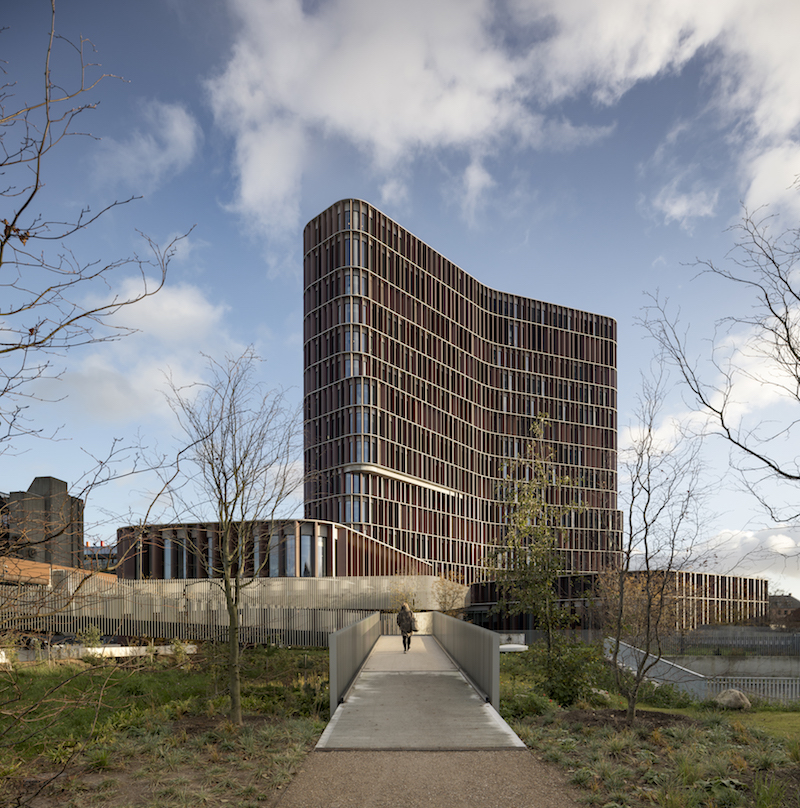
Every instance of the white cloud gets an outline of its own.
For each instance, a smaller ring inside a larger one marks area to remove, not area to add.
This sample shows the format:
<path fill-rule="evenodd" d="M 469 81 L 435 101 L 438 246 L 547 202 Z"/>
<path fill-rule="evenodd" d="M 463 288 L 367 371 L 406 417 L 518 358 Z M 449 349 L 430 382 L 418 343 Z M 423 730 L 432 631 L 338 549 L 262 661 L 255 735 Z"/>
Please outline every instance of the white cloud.
<path fill-rule="evenodd" d="M 728 529 L 721 531 L 715 539 L 719 544 L 720 554 L 716 564 L 717 571 L 722 572 L 769 578 L 772 584 L 795 595 L 800 595 L 800 527 L 784 525 L 772 528 L 736 530 Z"/>
<path fill-rule="evenodd" d="M 762 206 L 769 205 L 772 212 L 780 210 L 787 212 L 796 219 L 800 214 L 800 196 L 797 191 L 796 181 L 800 174 L 800 142 L 786 142 L 755 154 L 749 165 L 749 187 L 745 201 L 746 209 L 753 211 Z"/>
<path fill-rule="evenodd" d="M 65 406 L 102 422 L 116 423 L 133 422 L 144 423 L 153 417 L 160 418 L 168 414 L 161 392 L 165 387 L 165 372 L 170 369 L 178 383 L 189 383 L 202 377 L 205 362 L 200 352 L 216 356 L 227 351 L 240 350 L 224 329 L 225 306 L 211 302 L 200 289 L 189 284 L 167 285 L 157 294 L 140 301 L 134 306 L 124 307 L 115 314 L 113 322 L 117 327 L 134 329 L 138 332 L 117 342 L 103 343 L 73 356 L 67 371 L 44 392 L 54 397 L 65 397 Z M 119 290 L 119 296 L 129 298 L 138 293 L 141 287 L 134 279 L 128 279 Z"/>
<path fill-rule="evenodd" d="M 190 113 L 181 105 L 150 101 L 142 106 L 142 128 L 136 130 L 125 140 L 104 139 L 101 143 L 95 169 L 96 175 L 101 182 L 134 188 L 138 192 L 152 191 L 164 181 L 187 168 L 194 158 L 202 138 L 200 127 Z"/>
<path fill-rule="evenodd" d="M 486 192 L 495 184 L 489 173 L 478 159 L 474 159 L 464 172 L 461 200 L 462 210 L 467 221 L 473 223 L 480 204 L 485 197 Z"/>
<path fill-rule="evenodd" d="M 586 91 L 600 104 L 613 104 L 637 82 L 652 78 L 666 71 L 677 71 L 703 47 L 713 42 L 720 32 L 732 2 L 699 4 L 690 0 L 616 0 L 612 3 L 598 3 L 591 0 L 517 0 L 513 4 L 518 20 L 533 28 L 549 29 L 550 35 L 533 46 L 530 53 L 531 73 L 536 76 L 540 95 L 549 102 L 565 100 Z"/>
<path fill-rule="evenodd" d="M 692 58 L 702 57 L 712 94 L 711 109 L 718 125 L 731 127 L 731 143 L 741 171 L 738 181 L 751 205 L 786 200 L 786 187 L 798 173 L 798 128 L 800 124 L 800 63 L 795 34 L 800 26 L 800 6 L 792 0 L 769 0 L 755 4 L 746 0 L 698 3 L 693 0 L 616 0 L 612 3 L 598 3 L 591 0 L 549 0 L 534 3 L 518 0 L 515 5 L 518 16 L 530 25 L 551 25 L 551 34 L 531 51 L 531 61 L 543 94 L 554 102 L 572 98 L 582 92 L 590 93 L 598 104 L 612 105 L 636 83 L 681 70 Z M 717 195 L 715 191 L 696 187 L 682 193 L 669 183 L 655 201 L 667 219 L 686 225 L 693 217 L 710 215 Z M 675 131 L 666 137 L 662 149 L 675 148 Z M 693 124 L 681 121 L 680 134 L 685 136 Z M 679 176 L 688 168 L 677 167 Z M 712 123 L 705 117 L 702 126 Z"/>
<path fill-rule="evenodd" d="M 174 345 L 201 345 L 213 338 L 217 333 L 227 306 L 220 304 L 213 304 L 198 287 L 185 283 L 172 285 L 168 282 L 158 293 L 139 302 L 134 306 L 122 307 L 114 317 L 114 324 L 126 328 L 133 328 L 159 341 Z M 137 294 L 142 288 L 137 279 L 127 279 L 119 291 L 119 298 L 129 299 Z M 154 283 L 151 278 L 149 286 L 153 289 Z"/>
<path fill-rule="evenodd" d="M 384 205 L 388 204 L 397 205 L 407 202 L 408 198 L 408 185 L 399 178 L 395 176 L 388 179 L 381 187 L 381 201 Z"/>
<path fill-rule="evenodd" d="M 261 122 L 255 129 L 242 131 L 237 138 L 235 158 L 235 168 L 239 181 L 239 193 L 234 208 L 242 214 L 256 230 L 287 230 L 296 223 L 298 214 L 298 202 L 296 192 L 302 177 L 302 164 L 305 156 L 306 140 L 302 127 L 290 120 L 269 120 Z"/>
<path fill-rule="evenodd" d="M 302 165 L 310 139 L 319 135 L 342 138 L 358 147 L 386 179 L 383 188 L 387 198 L 402 198 L 404 192 L 394 173 L 399 164 L 425 150 L 460 149 L 467 163 L 464 181 L 473 189 L 478 175 L 470 156 L 475 148 L 491 148 L 507 139 L 523 147 L 571 147 L 597 137 L 594 129 L 559 120 L 545 128 L 546 119 L 526 102 L 534 88 L 525 75 L 526 62 L 499 48 L 491 29 L 493 4 L 485 0 L 443 0 L 434 4 L 421 0 L 397 4 L 365 2 L 361 0 L 333 0 L 306 14 L 300 0 L 237 0 L 231 3 L 242 24 L 232 57 L 222 72 L 207 83 L 217 123 L 235 137 L 235 167 L 239 182 L 236 206 L 251 217 L 267 219 L 278 210 L 278 225 L 294 225 Z M 481 178 L 479 186 L 485 188 L 492 184 Z"/>
<path fill-rule="evenodd" d="M 590 97 L 597 106 L 613 106 L 633 86 L 667 74 L 679 74 L 692 59 L 701 59 L 711 92 L 712 125 L 728 127 L 743 186 L 771 189 L 765 177 L 783 173 L 790 182 L 800 114 L 800 61 L 793 33 L 800 28 L 800 6 L 793 0 L 722 0 L 710 4 L 687 0 L 616 0 L 604 3 L 588 0 L 511 0 L 506 5 L 484 0 L 408 0 L 403 3 L 339 0 L 309 6 L 300 0 L 229 0 L 240 26 L 229 62 L 206 84 L 217 123 L 235 139 L 236 208 L 259 228 L 296 225 L 304 163 L 318 138 L 338 139 L 361 150 L 380 175 L 385 199 L 403 198 L 404 188 L 396 179 L 396 167 L 427 154 L 450 150 L 462 161 L 463 181 L 472 194 L 463 209 L 467 217 L 492 184 L 486 164 L 476 165 L 473 156 L 531 149 L 572 149 L 611 134 L 614 124 L 570 121 L 560 105 Z M 699 182 L 683 188 L 687 165 L 675 165 L 676 182 L 666 181 L 656 203 L 666 219 L 687 226 L 694 217 L 712 215 L 718 191 Z M 708 114 L 682 123 L 682 130 L 708 124 Z M 680 148 L 668 135 L 663 148 Z"/>
<path fill-rule="evenodd" d="M 763 331 L 747 325 L 732 325 L 729 333 L 718 333 L 715 356 L 716 366 L 710 366 L 709 370 L 715 370 L 714 381 L 718 392 L 711 397 L 711 404 L 716 407 L 725 406 L 728 425 L 754 437 L 767 434 L 777 424 L 785 425 L 793 423 L 791 412 L 797 402 L 796 390 L 797 378 L 793 369 L 775 360 L 775 340 Z M 800 322 L 800 306 L 787 309 L 787 322 Z M 792 451 L 788 446 L 781 454 Z M 748 425 L 748 416 L 753 416 Z"/>
<path fill-rule="evenodd" d="M 686 191 L 681 188 L 684 178 L 679 176 L 675 178 L 657 194 L 652 205 L 663 214 L 666 224 L 676 220 L 684 229 L 691 229 L 693 221 L 699 217 L 709 217 L 714 215 L 719 194 L 718 190 L 713 191 L 700 187 L 698 183 L 692 183 L 692 187 Z"/>

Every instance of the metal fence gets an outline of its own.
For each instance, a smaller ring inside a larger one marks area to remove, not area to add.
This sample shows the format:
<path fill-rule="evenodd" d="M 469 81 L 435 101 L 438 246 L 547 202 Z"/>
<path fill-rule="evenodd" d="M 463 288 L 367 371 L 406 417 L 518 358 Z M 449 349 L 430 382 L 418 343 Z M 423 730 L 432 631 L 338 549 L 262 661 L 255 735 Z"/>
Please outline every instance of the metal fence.
<path fill-rule="evenodd" d="M 800 678 L 778 677 L 716 677 L 707 679 L 708 699 L 727 689 L 736 689 L 740 690 L 749 696 L 754 696 L 761 699 L 786 703 L 800 701 Z"/>
<path fill-rule="evenodd" d="M 662 652 L 667 656 L 708 655 L 746 655 L 769 656 L 800 656 L 800 634 L 777 632 L 766 629 L 749 629 L 744 627 L 739 629 L 707 629 L 662 639 Z"/>
<path fill-rule="evenodd" d="M 740 690 L 749 696 L 771 701 L 792 702 L 800 700 L 800 677 L 738 676 L 706 676 L 662 658 L 654 662 L 647 674 L 648 679 L 661 683 L 667 683 L 699 700 L 710 699 L 728 688 Z M 643 651 L 621 642 L 618 663 L 629 668 L 635 668 L 643 655 Z M 612 640 L 608 639 L 606 643 L 606 655 L 610 654 Z"/>
<path fill-rule="evenodd" d="M 59 576 L 52 587 L 24 586 L 9 588 L 0 601 L 0 612 L 4 626 L 11 630 L 40 632 L 47 635 L 75 634 L 93 628 L 103 635 L 190 640 L 224 640 L 228 635 L 229 618 L 220 582 L 206 579 L 134 581 L 79 577 L 68 574 Z M 354 623 L 378 609 L 393 607 L 395 587 L 410 585 L 403 579 L 378 577 L 361 579 L 256 579 L 242 590 L 239 609 L 240 639 L 243 643 L 270 643 L 326 647 L 329 634 Z"/>
<path fill-rule="evenodd" d="M 566 629 L 557 631 L 560 635 L 572 641 L 585 643 L 589 644 L 602 642 L 605 637 L 605 633 L 599 630 L 593 629 Z M 517 642 L 521 639 L 526 645 L 531 645 L 546 639 L 546 632 L 539 630 L 525 630 L 523 631 L 496 632 L 501 636 L 501 642 Z"/>

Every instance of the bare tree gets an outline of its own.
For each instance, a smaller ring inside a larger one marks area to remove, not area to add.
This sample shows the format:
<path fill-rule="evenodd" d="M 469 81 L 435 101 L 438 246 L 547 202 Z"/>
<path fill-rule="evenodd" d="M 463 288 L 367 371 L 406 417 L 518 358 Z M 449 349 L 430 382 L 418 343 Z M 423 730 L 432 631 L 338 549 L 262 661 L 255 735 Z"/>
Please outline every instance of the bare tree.
<path fill-rule="evenodd" d="M 469 588 L 462 583 L 461 576 L 454 572 L 445 574 L 440 573 L 433 587 L 433 594 L 439 610 L 445 614 L 456 617 L 461 617 L 465 611 L 466 599 Z"/>
<path fill-rule="evenodd" d="M 620 499 L 625 509 L 625 522 L 619 568 L 602 573 L 598 579 L 598 594 L 611 640 L 611 650 L 617 686 L 627 701 L 627 719 L 630 724 L 635 720 L 638 694 L 647 675 L 662 657 L 662 641 L 676 632 L 678 618 L 675 581 L 675 574 L 689 563 L 698 561 L 704 512 L 705 490 L 702 485 L 701 442 L 685 435 L 674 425 L 660 423 L 666 390 L 663 366 L 659 366 L 653 377 L 644 377 L 628 448 L 621 450 Z M 623 667 L 632 670 L 632 676 L 627 675 Z M 629 651 L 628 645 L 635 647 L 639 652 Z"/>
<path fill-rule="evenodd" d="M 49 36 L 44 52 L 41 95 L 31 101 L 19 101 L 14 94 L 15 83 L 9 78 L 0 88 L 0 195 L 5 210 L 0 221 L 0 446 L 22 435 L 43 435 L 42 430 L 25 417 L 28 402 L 37 397 L 34 380 L 61 374 L 55 358 L 78 346 L 118 339 L 134 330 L 114 323 L 113 316 L 120 310 L 158 292 L 164 284 L 175 241 L 163 249 L 143 234 L 145 253 L 111 260 L 79 257 L 70 249 L 70 238 L 88 228 L 111 209 L 134 199 L 115 201 L 94 212 L 86 206 L 72 222 L 50 219 L 40 206 L 48 160 L 66 138 L 80 134 L 73 128 L 77 117 L 96 107 L 87 96 L 100 82 L 113 77 L 98 71 L 88 60 L 92 44 L 82 37 L 76 45 L 56 35 L 56 0 L 51 0 L 51 22 Z M 72 50 L 75 66 L 70 86 L 51 74 L 51 61 L 57 46 Z M 138 279 L 134 293 L 116 291 L 132 278 Z"/>
<path fill-rule="evenodd" d="M 722 438 L 732 447 L 732 462 L 745 486 L 777 521 L 795 521 L 798 517 L 796 487 L 800 481 L 800 457 L 796 450 L 800 428 L 800 274 L 800 228 L 780 229 L 780 219 L 761 210 L 749 213 L 732 229 L 736 241 L 724 265 L 702 260 L 703 272 L 746 290 L 751 296 L 749 313 L 729 315 L 720 321 L 710 344 L 709 365 L 705 370 L 689 346 L 688 329 L 681 325 L 678 313 L 668 311 L 668 302 L 654 295 L 642 321 L 680 373 L 691 405 L 707 416 L 705 429 Z M 784 408 L 776 420 L 766 420 L 763 409 L 754 411 L 750 400 L 757 395 L 762 404 L 781 404 Z M 783 502 L 776 490 L 775 482 L 789 485 L 789 499 Z M 764 483 L 771 483 L 768 494 L 764 489 Z"/>
<path fill-rule="evenodd" d="M 199 521 L 216 521 L 218 530 L 217 561 L 209 572 L 223 589 L 229 620 L 228 645 L 228 681 L 231 704 L 231 722 L 242 724 L 240 681 L 239 612 L 243 592 L 268 562 L 268 556 L 256 557 L 254 531 L 260 523 L 285 517 L 303 480 L 300 439 L 301 433 L 299 413 L 290 408 L 282 391 L 266 389 L 254 379 L 259 359 L 251 347 L 241 355 L 219 362 L 209 359 L 210 381 L 182 387 L 170 380 L 170 403 L 189 446 L 170 491 L 184 513 L 190 513 Z"/>

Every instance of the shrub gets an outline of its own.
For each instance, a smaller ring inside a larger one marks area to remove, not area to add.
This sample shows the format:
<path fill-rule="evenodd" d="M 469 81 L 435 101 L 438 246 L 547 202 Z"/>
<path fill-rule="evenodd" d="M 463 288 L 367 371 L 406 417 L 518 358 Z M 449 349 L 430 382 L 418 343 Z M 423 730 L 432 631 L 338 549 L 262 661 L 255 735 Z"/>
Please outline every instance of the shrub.
<path fill-rule="evenodd" d="M 517 719 L 533 715 L 537 716 L 552 712 L 556 706 L 554 702 L 546 696 L 536 692 L 516 693 L 501 702 L 501 713 L 506 720 Z"/>
<path fill-rule="evenodd" d="M 602 676 L 603 663 L 600 647 L 573 640 L 562 635 L 555 635 L 553 646 L 549 655 L 542 641 L 536 644 L 526 653 L 530 656 L 532 672 L 540 682 L 544 693 L 562 706 L 570 706 L 581 700 L 590 700 L 593 689 Z"/>
<path fill-rule="evenodd" d="M 638 702 L 654 707 L 665 708 L 683 708 L 696 705 L 696 700 L 688 693 L 668 684 L 656 684 L 645 680 L 638 694 Z"/>
<path fill-rule="evenodd" d="M 101 646 L 101 632 L 98 626 L 91 624 L 78 632 L 77 637 L 81 644 L 87 648 Z"/>

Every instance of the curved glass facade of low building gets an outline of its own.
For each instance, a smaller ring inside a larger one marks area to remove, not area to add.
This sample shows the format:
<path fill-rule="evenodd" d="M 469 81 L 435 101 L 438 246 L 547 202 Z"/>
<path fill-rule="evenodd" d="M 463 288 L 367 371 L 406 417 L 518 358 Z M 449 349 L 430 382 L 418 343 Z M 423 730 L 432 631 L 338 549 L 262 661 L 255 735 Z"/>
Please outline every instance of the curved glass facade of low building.
<path fill-rule="evenodd" d="M 342 523 L 424 561 L 468 584 L 483 579 L 485 550 L 503 534 L 503 506 L 498 500 L 498 487 L 507 459 L 517 455 L 536 415 L 547 413 L 550 425 L 546 437 L 553 446 L 560 469 L 573 483 L 562 495 L 583 507 L 572 515 L 565 546 L 569 574 L 584 576 L 609 566 L 619 546 L 620 516 L 616 508 L 616 324 L 613 319 L 490 289 L 462 270 L 372 206 L 360 200 L 342 200 L 315 217 L 304 229 L 304 381 L 305 461 L 310 474 L 305 493 L 305 518 Z"/>

